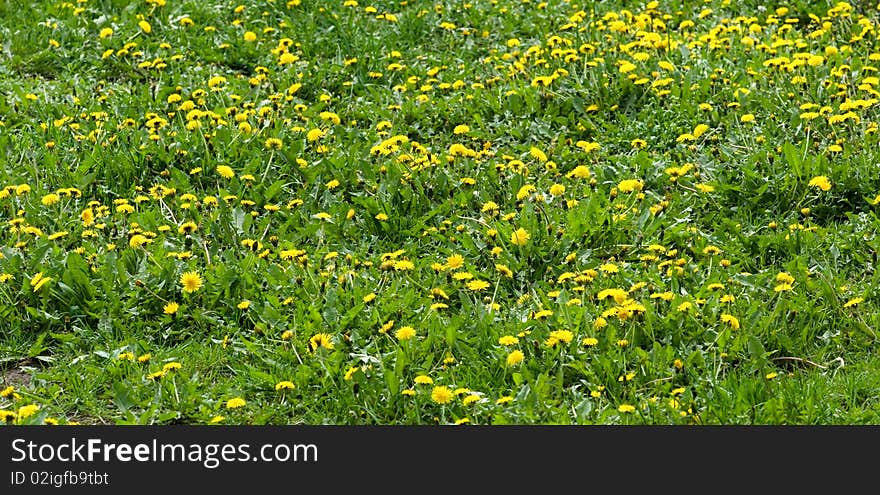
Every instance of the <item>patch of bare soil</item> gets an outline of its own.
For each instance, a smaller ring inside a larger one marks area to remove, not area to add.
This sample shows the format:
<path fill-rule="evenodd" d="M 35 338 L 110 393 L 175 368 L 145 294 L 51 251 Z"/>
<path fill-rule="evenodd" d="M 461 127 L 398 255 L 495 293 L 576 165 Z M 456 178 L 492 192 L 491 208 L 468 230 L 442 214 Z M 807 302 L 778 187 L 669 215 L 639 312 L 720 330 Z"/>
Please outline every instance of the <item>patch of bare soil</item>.
<path fill-rule="evenodd" d="M 12 386 L 16 388 L 25 388 L 29 386 L 32 379 L 30 373 L 18 366 L 2 371 L 2 389 L 8 386 Z"/>

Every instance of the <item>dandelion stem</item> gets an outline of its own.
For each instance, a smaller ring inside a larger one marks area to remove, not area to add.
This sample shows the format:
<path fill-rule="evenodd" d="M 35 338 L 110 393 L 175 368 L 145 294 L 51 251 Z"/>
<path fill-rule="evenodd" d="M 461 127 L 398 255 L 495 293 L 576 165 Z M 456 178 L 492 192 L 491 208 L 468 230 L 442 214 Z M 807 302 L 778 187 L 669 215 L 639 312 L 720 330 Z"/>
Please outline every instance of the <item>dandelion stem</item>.
<path fill-rule="evenodd" d="M 166 303 L 169 303 L 169 301 L 162 297 L 157 294 L 145 284 L 143 284 L 142 287 L 147 290 L 150 294 L 162 301 Z"/>
<path fill-rule="evenodd" d="M 489 304 L 489 310 L 490 314 L 494 312 L 494 305 L 498 291 L 499 286 L 501 278 L 500 274 L 495 282 L 493 293 L 491 300 Z"/>
<path fill-rule="evenodd" d="M 303 361 L 296 349 L 296 346 L 292 343 L 296 341 L 296 320 L 295 316 L 292 318 L 293 322 L 293 337 L 291 340 L 291 349 L 296 357 L 300 365 L 302 365 Z"/>
<path fill-rule="evenodd" d="M 265 169 L 261 177 L 261 182 L 265 182 L 267 176 L 272 164 L 275 154 L 276 153 L 271 153 Z"/>
<path fill-rule="evenodd" d="M 174 393 L 175 398 L 175 402 L 179 404 L 180 402 L 178 391 L 176 384 L 175 378 L 172 376 L 172 386 Z"/>
<path fill-rule="evenodd" d="M 268 232 L 272 222 L 271 223 L 271 219 L 269 222 L 268 220 L 266 226 L 261 235 L 259 240 L 262 241 L 266 238 L 265 237 Z"/>
<path fill-rule="evenodd" d="M 145 249 L 143 249 L 144 252 L 151 261 L 157 265 L 155 266 L 162 268 L 162 265 L 153 257 L 152 253 L 151 253 Z"/>
<path fill-rule="evenodd" d="M 458 215 L 457 218 L 465 220 L 469 220 L 474 221 L 488 228 L 491 226 L 484 221 L 484 220 L 476 218 L 465 216 Z"/>
<path fill-rule="evenodd" d="M 200 239 L 200 243 L 203 248 L 206 257 L 206 261 L 208 265 L 211 265 L 211 259 L 208 248 L 207 247 L 206 241 L 202 236 Z"/>
<path fill-rule="evenodd" d="M 167 211 L 168 214 L 175 225 L 179 224 L 174 215 L 172 210 L 166 205 L 164 201 L 160 198 L 159 201 L 160 207 Z"/>

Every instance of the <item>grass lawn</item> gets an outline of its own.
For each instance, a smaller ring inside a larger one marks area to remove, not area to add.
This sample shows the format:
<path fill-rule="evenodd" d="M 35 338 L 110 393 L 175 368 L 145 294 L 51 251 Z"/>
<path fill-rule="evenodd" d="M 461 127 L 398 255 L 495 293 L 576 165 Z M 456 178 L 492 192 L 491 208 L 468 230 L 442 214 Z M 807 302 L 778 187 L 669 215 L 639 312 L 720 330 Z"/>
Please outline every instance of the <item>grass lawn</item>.
<path fill-rule="evenodd" d="M 660 2 L 341 0 L 42 0 L 0 5 L 0 424 L 661 424 L 880 424 L 880 238 L 880 11 L 875 3 L 683 1 Z"/>

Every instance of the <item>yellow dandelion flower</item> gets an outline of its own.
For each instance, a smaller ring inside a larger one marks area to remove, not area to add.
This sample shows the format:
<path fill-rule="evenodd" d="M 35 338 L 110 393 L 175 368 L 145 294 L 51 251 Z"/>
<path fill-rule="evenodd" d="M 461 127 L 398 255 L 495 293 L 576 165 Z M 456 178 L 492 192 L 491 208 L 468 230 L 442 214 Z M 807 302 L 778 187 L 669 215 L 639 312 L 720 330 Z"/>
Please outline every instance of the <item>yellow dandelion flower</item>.
<path fill-rule="evenodd" d="M 408 340 L 412 338 L 416 335 L 416 331 L 413 327 L 409 326 L 405 326 L 400 328 L 395 332 L 395 336 L 398 340 L 403 341 Z"/>
<path fill-rule="evenodd" d="M 200 289 L 203 285 L 203 281 L 199 273 L 195 271 L 189 271 L 182 274 L 179 280 L 183 291 L 187 293 L 193 293 Z"/>
<path fill-rule="evenodd" d="M 178 226 L 178 232 L 181 234 L 190 234 L 198 230 L 198 225 L 194 222 L 188 221 Z"/>
<path fill-rule="evenodd" d="M 562 342 L 566 344 L 570 343 L 573 339 L 574 335 L 571 331 L 567 330 L 556 330 L 549 333 L 549 338 L 559 342 Z"/>
<path fill-rule="evenodd" d="M 90 208 L 86 208 L 86 209 L 82 211 L 80 217 L 82 221 L 83 225 L 87 227 L 92 225 L 95 220 L 95 215 L 94 211 Z"/>
<path fill-rule="evenodd" d="M 734 329 L 740 329 L 740 322 L 735 316 L 725 313 L 720 316 L 721 321 L 727 324 Z"/>
<path fill-rule="evenodd" d="M 536 320 L 539 320 L 543 318 L 546 318 L 553 315 L 553 310 L 544 309 L 533 313 L 530 317 Z"/>
<path fill-rule="evenodd" d="M 385 334 L 390 330 L 392 329 L 395 323 L 395 321 L 394 320 L 390 320 L 381 326 L 378 333 Z"/>
<path fill-rule="evenodd" d="M 600 300 L 603 300 L 609 297 L 613 298 L 617 304 L 621 304 L 629 298 L 629 294 L 626 290 L 618 288 L 611 288 L 607 289 L 604 289 L 599 292 L 596 297 Z"/>
<path fill-rule="evenodd" d="M 431 394 L 431 398 L 435 403 L 442 404 L 446 404 L 450 402 L 454 399 L 454 395 L 448 387 L 444 386 L 437 386 L 433 388 Z"/>
<path fill-rule="evenodd" d="M 138 248 L 145 244 L 149 244 L 153 240 L 141 234 L 134 234 L 129 240 L 129 246 L 134 249 Z"/>
<path fill-rule="evenodd" d="M 325 333 L 319 333 L 312 336 L 309 341 L 309 344 L 312 351 L 316 351 L 320 346 L 329 350 L 334 349 L 334 344 L 332 340 L 332 335 Z"/>
<path fill-rule="evenodd" d="M 429 376 L 425 375 L 419 375 L 415 377 L 414 381 L 416 384 L 420 384 L 427 385 L 433 384 L 433 381 Z"/>
<path fill-rule="evenodd" d="M 620 192 L 629 192 L 640 191 L 643 189 L 644 185 L 643 181 L 639 179 L 627 179 L 618 183 L 617 188 Z"/>
<path fill-rule="evenodd" d="M 506 362 L 508 366 L 515 366 L 521 363 L 524 359 L 524 353 L 520 350 L 514 350 L 508 354 L 507 359 L 506 357 Z"/>
<path fill-rule="evenodd" d="M 513 245 L 521 246 L 525 245 L 531 237 L 528 231 L 523 228 L 519 228 L 511 234 L 510 241 Z"/>
<path fill-rule="evenodd" d="M 619 269 L 618 266 L 612 263 L 605 263 L 607 264 L 603 264 L 599 267 L 599 271 L 604 272 L 602 273 L 610 274 L 619 273 Z"/>
<path fill-rule="evenodd" d="M 230 166 L 226 165 L 220 165 L 216 167 L 217 173 L 223 177 L 227 179 L 231 179 L 235 176 L 235 172 Z"/>
<path fill-rule="evenodd" d="M 828 177 L 826 176 L 816 176 L 809 181 L 808 186 L 812 187 L 816 187 L 823 191 L 827 191 L 831 189 L 832 185 Z"/>
<path fill-rule="evenodd" d="M 178 362 L 169 362 L 164 365 L 163 366 L 162 371 L 167 373 L 173 371 L 180 369 L 183 366 Z"/>
<path fill-rule="evenodd" d="M 509 346 L 517 344 L 519 342 L 518 338 L 511 335 L 506 335 L 501 337 L 500 337 L 498 341 L 500 345 Z"/>
<path fill-rule="evenodd" d="M 344 381 L 351 381 L 353 377 L 356 372 L 361 368 L 357 366 L 354 366 L 349 368 L 343 376 Z"/>
<path fill-rule="evenodd" d="M 163 306 L 163 312 L 168 315 L 173 315 L 177 312 L 179 308 L 179 304 L 175 302 L 169 302 Z"/>
<path fill-rule="evenodd" d="M 463 256 L 459 254 L 454 254 L 448 257 L 447 257 L 446 261 L 445 268 L 455 270 L 464 266 L 465 260 Z"/>
<path fill-rule="evenodd" d="M 529 153 L 534 158 L 541 162 L 546 162 L 548 159 L 547 155 L 543 151 L 536 147 L 531 147 Z"/>
<path fill-rule="evenodd" d="M 29 405 L 21 406 L 18 410 L 17 416 L 21 419 L 24 419 L 34 415 L 40 408 L 40 406 L 35 404 L 31 404 Z"/>
<path fill-rule="evenodd" d="M 558 197 L 558 196 L 562 196 L 565 192 L 566 189 L 564 185 L 560 184 L 554 184 L 550 187 L 549 191 L 551 195 Z"/>
<path fill-rule="evenodd" d="M 566 174 L 567 177 L 572 178 L 587 179 L 591 177 L 591 172 L 588 167 L 583 165 L 579 165 Z"/>
<path fill-rule="evenodd" d="M 462 399 L 462 402 L 465 406 L 473 404 L 479 401 L 481 398 L 479 395 L 475 394 L 469 394 Z M 465 419 L 467 418 L 462 418 Z"/>
<path fill-rule="evenodd" d="M 843 306 L 844 308 L 848 308 L 856 306 L 864 301 L 864 298 L 860 297 L 856 297 L 852 299 L 851 299 L 844 304 Z"/>
<path fill-rule="evenodd" d="M 278 65 L 285 65 L 293 63 L 299 60 L 299 57 L 295 55 L 288 52 L 284 52 L 279 58 Z"/>

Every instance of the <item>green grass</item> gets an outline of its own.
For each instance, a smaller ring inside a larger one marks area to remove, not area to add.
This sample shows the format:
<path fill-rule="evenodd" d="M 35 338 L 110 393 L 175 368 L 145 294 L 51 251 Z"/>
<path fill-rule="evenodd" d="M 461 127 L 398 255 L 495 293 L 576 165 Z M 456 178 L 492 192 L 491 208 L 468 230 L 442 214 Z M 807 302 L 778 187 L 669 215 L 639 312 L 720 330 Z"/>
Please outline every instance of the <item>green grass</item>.
<path fill-rule="evenodd" d="M 6 423 L 155 424 L 879 424 L 880 376 L 877 252 L 880 205 L 877 104 L 880 100 L 879 11 L 868 4 L 679 2 L 627 6 L 617 2 L 286 2 L 34 1 L 23 9 L 0 3 L 0 210 L 4 229 L 0 233 L 0 410 Z M 187 293 L 180 277 L 195 271 L 203 284 Z"/>

